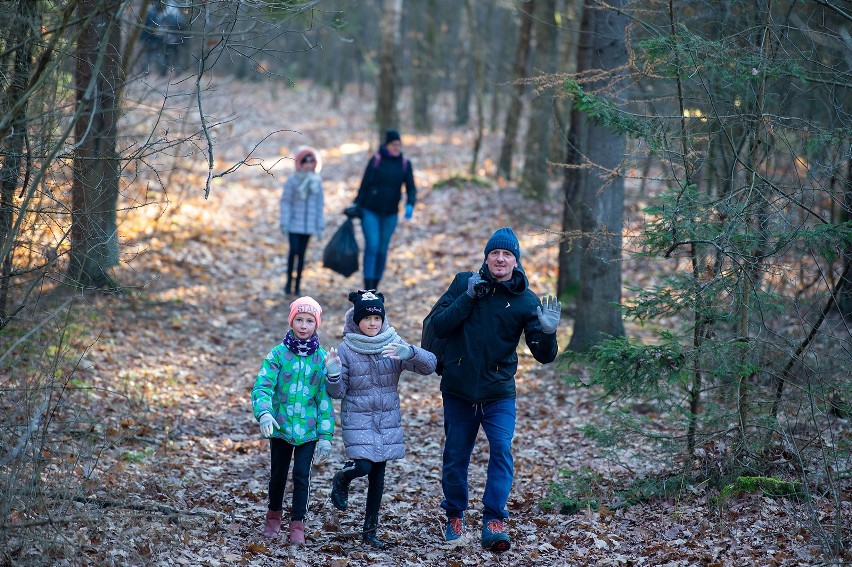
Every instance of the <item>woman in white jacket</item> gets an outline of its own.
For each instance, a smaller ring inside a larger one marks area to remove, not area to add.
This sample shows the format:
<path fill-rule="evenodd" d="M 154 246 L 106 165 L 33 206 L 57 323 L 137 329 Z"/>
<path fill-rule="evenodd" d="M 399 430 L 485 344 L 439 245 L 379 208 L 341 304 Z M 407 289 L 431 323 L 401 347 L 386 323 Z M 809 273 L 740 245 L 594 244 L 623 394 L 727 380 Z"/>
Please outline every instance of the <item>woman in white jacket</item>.
<path fill-rule="evenodd" d="M 325 224 L 322 180 L 319 174 L 321 167 L 319 155 L 315 149 L 306 146 L 298 149 L 295 158 L 295 171 L 285 182 L 280 202 L 280 230 L 289 238 L 289 250 L 287 264 L 287 279 L 284 291 L 288 295 L 292 294 L 299 295 L 305 253 L 311 236 L 315 235 L 321 240 Z M 295 267 L 295 282 L 293 276 L 294 266 Z"/>

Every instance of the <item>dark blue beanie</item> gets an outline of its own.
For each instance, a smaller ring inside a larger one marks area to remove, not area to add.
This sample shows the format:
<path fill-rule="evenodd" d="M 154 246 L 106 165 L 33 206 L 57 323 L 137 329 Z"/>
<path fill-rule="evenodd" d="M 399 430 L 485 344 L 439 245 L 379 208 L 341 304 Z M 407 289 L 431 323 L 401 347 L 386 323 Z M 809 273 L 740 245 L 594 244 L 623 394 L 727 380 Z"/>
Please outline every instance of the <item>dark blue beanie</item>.
<path fill-rule="evenodd" d="M 486 259 L 490 252 L 496 249 L 503 249 L 512 253 L 515 257 L 516 261 L 520 264 L 521 254 L 519 242 L 512 229 L 508 227 L 504 227 L 497 230 L 489 239 L 485 247 L 484 255 Z"/>
<path fill-rule="evenodd" d="M 401 140 L 400 133 L 395 129 L 387 129 L 385 136 L 385 144 L 388 144 L 394 141 Z"/>

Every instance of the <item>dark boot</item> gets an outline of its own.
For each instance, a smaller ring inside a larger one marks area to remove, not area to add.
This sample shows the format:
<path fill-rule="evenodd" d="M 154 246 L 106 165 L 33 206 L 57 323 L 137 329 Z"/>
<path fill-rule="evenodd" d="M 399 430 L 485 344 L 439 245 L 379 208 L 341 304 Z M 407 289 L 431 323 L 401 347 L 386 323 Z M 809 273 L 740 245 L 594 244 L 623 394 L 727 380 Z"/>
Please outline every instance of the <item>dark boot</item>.
<path fill-rule="evenodd" d="M 300 289 L 301 273 L 298 273 L 295 279 L 294 294 L 297 296 L 301 295 L 300 294 Z"/>
<path fill-rule="evenodd" d="M 292 274 L 288 272 L 287 281 L 285 287 L 284 286 L 284 291 L 286 295 L 290 295 L 291 294 Z"/>
<path fill-rule="evenodd" d="M 372 279 L 365 278 L 364 281 L 364 288 L 365 290 L 369 290 L 374 289 L 374 280 Z"/>
<path fill-rule="evenodd" d="M 348 505 L 348 491 L 350 482 L 343 477 L 343 472 L 339 471 L 334 475 L 332 483 L 331 500 L 335 508 L 342 511 L 346 510 Z"/>
<path fill-rule="evenodd" d="M 375 279 L 373 280 L 372 281 L 372 289 L 378 290 L 380 279 Z"/>
<path fill-rule="evenodd" d="M 363 535 L 363 541 L 375 549 L 379 549 L 384 547 L 384 543 L 377 538 L 378 516 L 376 515 L 369 515 L 365 517 Z"/>

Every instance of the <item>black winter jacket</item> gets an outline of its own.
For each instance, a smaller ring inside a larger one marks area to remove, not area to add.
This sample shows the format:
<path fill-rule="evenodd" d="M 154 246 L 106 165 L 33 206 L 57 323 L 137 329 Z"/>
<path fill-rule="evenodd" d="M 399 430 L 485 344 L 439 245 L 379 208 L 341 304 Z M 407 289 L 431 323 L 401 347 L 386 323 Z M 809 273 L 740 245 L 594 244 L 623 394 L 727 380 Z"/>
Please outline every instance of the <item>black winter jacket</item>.
<path fill-rule="evenodd" d="M 416 201 L 416 189 L 411 162 L 401 156 L 392 156 L 387 153 L 386 147 L 382 145 L 379 151 L 378 167 L 374 167 L 375 156 L 371 157 L 365 170 L 357 196 L 354 202 L 363 208 L 371 211 L 381 216 L 386 216 L 398 214 L 399 203 L 401 199 L 401 188 L 404 184 L 406 188 L 406 204 L 414 205 Z"/>
<path fill-rule="evenodd" d="M 540 300 L 528 287 L 528 281 L 523 271 L 515 268 L 512 279 L 505 282 L 494 281 L 484 263 L 480 273 L 490 284 L 489 294 L 475 300 L 467 294 L 467 283 L 473 272 L 459 272 L 449 287 L 439 300 L 433 324 L 436 337 L 448 339 L 443 355 L 443 370 L 440 388 L 442 392 L 456 396 L 472 403 L 483 403 L 516 396 L 515 385 L 518 358 L 516 351 L 522 332 L 530 350 L 537 361 L 547 363 L 554 361 L 558 350 L 555 333 L 547 334 L 542 331 L 535 309 L 541 305 Z"/>

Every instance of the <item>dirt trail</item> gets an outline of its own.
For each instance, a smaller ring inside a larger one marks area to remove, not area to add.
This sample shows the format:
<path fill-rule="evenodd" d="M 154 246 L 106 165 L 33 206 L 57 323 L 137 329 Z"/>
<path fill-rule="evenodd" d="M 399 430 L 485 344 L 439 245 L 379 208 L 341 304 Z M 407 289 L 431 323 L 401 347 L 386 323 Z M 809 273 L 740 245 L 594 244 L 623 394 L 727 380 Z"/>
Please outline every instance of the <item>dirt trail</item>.
<path fill-rule="evenodd" d="M 442 415 L 437 376 L 404 375 L 400 389 L 408 455 L 388 467 L 379 535 L 391 545 L 383 552 L 368 551 L 353 534 L 361 528 L 366 482 L 354 482 L 348 511 L 335 520 L 328 498 L 331 477 L 343 460 L 342 440 L 334 438 L 332 460 L 314 469 L 307 533 L 308 545 L 294 554 L 283 535 L 271 542 L 259 535 L 267 499 L 268 449 L 251 414 L 249 392 L 262 358 L 286 330 L 289 299 L 283 295 L 286 244 L 277 227 L 278 196 L 296 146 L 306 142 L 322 151 L 328 225 L 325 242 L 344 217 L 339 212 L 351 201 L 370 153 L 372 101 L 344 96 L 342 109 L 331 109 L 322 93 L 224 84 L 207 106 L 213 116 L 239 115 L 239 121 L 218 139 L 217 164 L 237 160 L 269 131 L 271 121 L 303 134 L 285 133 L 263 144 L 257 154 L 267 163 L 281 159 L 272 176 L 253 166 L 214 184 L 209 200 L 200 198 L 205 163 L 196 163 L 195 189 L 183 188 L 167 217 L 175 230 L 152 236 L 139 235 L 135 243 L 148 248 L 123 275 L 143 287 L 136 301 L 92 300 L 113 318 L 92 355 L 94 373 L 144 385 L 135 418 L 122 422 L 123 443 L 104 456 L 104 470 L 95 481 L 103 484 L 105 494 L 114 494 L 117 485 L 128 502 L 144 503 L 149 509 L 105 508 L 99 525 L 87 526 L 85 549 L 94 563 L 218 565 L 401 565 L 676 564 L 738 561 L 707 511 L 665 502 L 608 513 L 568 516 L 543 512 L 537 505 L 564 466 L 576 471 L 586 465 L 606 474 L 607 463 L 576 427 L 595 421 L 594 404 L 559 382 L 554 365 L 541 366 L 522 348 L 518 384 L 518 425 L 514 447 L 516 475 L 510 502 L 512 551 L 499 557 L 479 548 L 479 518 L 488 447 L 481 435 L 471 467 L 471 534 L 452 547 L 443 543 L 440 480 Z M 481 263 L 483 245 L 495 227 L 513 225 L 521 240 L 523 260 L 534 290 L 541 294 L 552 291 L 557 251 L 540 227 L 557 228 L 561 212 L 519 199 L 512 187 L 431 187 L 434 182 L 465 170 L 471 144 L 467 130 L 444 128 L 429 136 L 414 136 L 403 127 L 404 150 L 414 165 L 420 194 L 412 223 L 401 222 L 393 239 L 388 271 L 382 283 L 391 322 L 405 339 L 418 343 L 421 320 L 457 271 L 475 269 Z M 323 304 L 322 343 L 335 346 L 340 340 L 347 292 L 361 286 L 361 272 L 345 279 L 321 267 L 322 243 L 311 242 L 301 290 Z M 558 340 L 563 349 L 570 335 L 570 320 L 563 318 Z M 496 155 L 497 139 L 489 138 L 484 155 Z M 142 449 L 146 458 L 128 461 L 121 456 Z M 151 503 L 168 507 L 155 512 Z"/>

